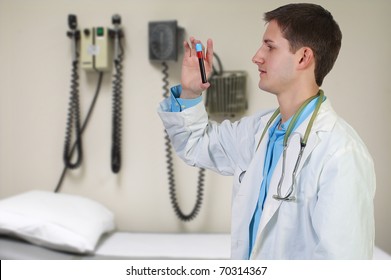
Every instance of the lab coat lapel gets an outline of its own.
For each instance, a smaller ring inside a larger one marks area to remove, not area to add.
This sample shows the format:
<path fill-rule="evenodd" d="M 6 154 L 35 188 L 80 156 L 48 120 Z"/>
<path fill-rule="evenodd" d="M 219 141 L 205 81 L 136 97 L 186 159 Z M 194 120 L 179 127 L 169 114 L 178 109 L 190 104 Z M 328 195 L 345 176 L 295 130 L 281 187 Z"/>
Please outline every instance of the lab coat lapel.
<path fill-rule="evenodd" d="M 333 111 L 329 100 L 327 98 L 322 104 L 319 111 L 312 128 L 305 148 L 297 172 L 296 177 L 299 176 L 303 166 L 306 161 L 313 151 L 316 146 L 321 142 L 321 138 L 319 136 L 319 132 L 323 131 L 327 131 L 331 130 L 336 120 L 335 115 L 330 116 L 329 112 Z M 311 113 L 307 118 L 297 129 L 294 133 L 299 133 L 303 138 L 309 122 L 311 117 Z M 296 162 L 297 157 L 292 160 L 292 161 Z M 329 117 L 324 117 L 327 115 Z"/>
<path fill-rule="evenodd" d="M 316 118 L 311 131 L 299 165 L 297 171 L 296 178 L 300 173 L 304 164 L 307 160 L 307 159 L 317 145 L 319 144 L 320 140 L 318 133 L 320 131 L 323 124 L 323 120 L 321 120 L 322 109 L 324 106 L 322 105 L 321 109 L 318 114 L 317 118 Z M 311 117 L 311 115 L 298 127 L 297 131 L 301 136 L 303 138 Z M 292 162 L 296 163 L 297 156 L 292 158 Z M 294 166 L 291 170 L 293 171 Z"/>
<path fill-rule="evenodd" d="M 258 147 L 258 149 L 254 151 L 254 161 L 259 161 L 260 167 L 259 165 L 261 177 L 263 177 L 263 175 L 264 159 L 266 154 L 267 146 L 269 139 L 269 134 L 270 133 L 266 132 L 261 142 L 259 143 L 261 139 L 264 130 L 267 124 L 267 123 L 273 114 L 273 112 L 267 114 L 261 118 L 261 127 L 260 131 L 258 131 L 254 137 L 255 149 Z"/>
<path fill-rule="evenodd" d="M 334 125 L 336 120 L 335 114 L 330 114 L 330 112 L 334 112 L 331 105 L 329 100 L 327 98 L 322 104 L 319 111 L 314 123 L 309 137 L 297 172 L 297 176 L 299 175 L 305 162 L 307 161 L 307 159 L 311 154 L 316 146 L 321 142 L 320 131 L 330 131 Z M 299 127 L 297 130 L 303 137 L 311 116 L 309 116 Z"/>
<path fill-rule="evenodd" d="M 255 209 L 255 206 L 257 202 L 260 188 L 263 178 L 264 159 L 265 157 L 267 147 L 267 143 L 269 139 L 269 135 L 265 135 L 264 138 L 260 144 L 258 150 L 255 151 L 254 157 L 252 162 L 249 166 L 247 173 L 243 180 L 240 193 L 251 196 L 251 207 L 246 207 L 252 209 L 252 214 Z M 259 140 L 260 134 L 255 137 L 259 136 L 257 139 Z"/>
<path fill-rule="evenodd" d="M 241 185 L 241 189 L 238 194 L 245 195 L 250 195 L 257 198 L 254 200 L 257 201 L 259 191 L 263 178 L 264 159 L 266 154 L 267 146 L 269 139 L 269 135 L 270 134 L 266 133 L 261 143 L 259 143 L 263 130 L 265 126 L 271 115 L 272 114 L 268 114 L 261 118 L 261 125 L 262 129 L 254 137 L 254 143 L 256 143 L 255 148 L 256 148 L 259 142 L 258 150 L 257 148 L 254 152 L 254 157 L 246 172 L 248 176 L 245 176 Z"/>
<path fill-rule="evenodd" d="M 240 255 L 235 255 L 236 258 L 246 258 L 248 255 L 248 247 L 249 227 L 258 199 L 260 187 L 263 179 L 262 170 L 263 172 L 265 154 L 269 137 L 268 133 L 266 133 L 257 150 L 255 149 L 259 141 L 266 123 L 269 119 L 271 115 L 267 115 L 261 118 L 261 131 L 254 136 L 254 141 L 255 145 L 254 150 L 254 156 L 246 171 L 246 173 L 242 180 L 238 191 L 233 200 L 232 209 L 233 216 L 232 217 L 232 227 L 237 230 L 231 232 L 235 248 L 235 251 L 240 252 Z"/>
<path fill-rule="evenodd" d="M 248 176 L 244 177 L 241 187 L 241 193 L 246 192 L 246 194 L 250 196 L 248 201 L 246 202 L 251 204 L 249 205 L 244 205 L 245 209 L 249 209 L 249 213 L 245 216 L 249 218 L 248 223 L 249 224 L 255 209 L 258 199 L 260 187 L 263 179 L 263 172 L 266 153 L 269 140 L 269 134 L 267 131 L 259 144 L 264 128 L 272 115 L 272 113 L 270 113 L 261 118 L 261 125 L 262 129 L 255 135 L 255 139 L 256 147 L 258 146 L 258 148 L 255 152 L 254 159 L 250 165 L 247 171 Z"/>
<path fill-rule="evenodd" d="M 261 142 L 259 143 L 261 136 L 266 125 L 272 114 L 272 113 L 266 115 L 261 118 L 261 128 L 254 137 L 255 149 L 258 145 L 258 149 L 254 150 L 254 157 L 246 172 L 237 195 L 242 197 L 244 196 L 248 197 L 247 204 L 244 209 L 249 209 L 250 213 L 246 213 L 250 216 L 250 221 L 256 205 L 258 199 L 260 187 L 263 179 L 263 175 L 264 161 L 266 153 L 267 148 L 267 144 L 269 140 L 269 133 L 266 132 Z M 243 209 L 242 210 L 239 212 L 243 212 Z"/>

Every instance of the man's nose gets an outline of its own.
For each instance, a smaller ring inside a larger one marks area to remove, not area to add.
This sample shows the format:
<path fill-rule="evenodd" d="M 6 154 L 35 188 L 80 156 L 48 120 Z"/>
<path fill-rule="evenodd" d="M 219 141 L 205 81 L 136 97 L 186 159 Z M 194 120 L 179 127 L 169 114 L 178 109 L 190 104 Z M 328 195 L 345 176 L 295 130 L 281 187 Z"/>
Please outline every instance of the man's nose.
<path fill-rule="evenodd" d="M 264 57 L 263 58 L 261 47 L 255 54 L 252 59 L 252 62 L 256 64 L 263 64 L 265 62 Z"/>

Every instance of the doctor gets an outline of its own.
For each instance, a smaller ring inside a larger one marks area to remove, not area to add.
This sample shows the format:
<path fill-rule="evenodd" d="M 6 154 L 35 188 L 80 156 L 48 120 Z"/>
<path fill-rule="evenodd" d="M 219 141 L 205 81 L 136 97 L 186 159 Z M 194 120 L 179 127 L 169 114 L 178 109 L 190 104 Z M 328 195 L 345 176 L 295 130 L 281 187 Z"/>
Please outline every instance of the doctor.
<path fill-rule="evenodd" d="M 211 169 L 221 174 L 234 176 L 232 204 L 231 254 L 234 259 L 371 259 L 374 243 L 374 212 L 373 201 L 375 190 L 375 175 L 373 161 L 364 144 L 352 127 L 340 118 L 333 109 L 329 100 L 320 89 L 324 78 L 332 68 L 340 50 L 342 35 L 338 25 L 329 12 L 320 6 L 311 4 L 289 4 L 266 13 L 264 18 L 267 24 L 262 43 L 252 60 L 259 70 L 259 88 L 276 96 L 280 108 L 275 111 L 258 113 L 234 123 L 225 121 L 220 124 L 210 122 L 201 99 L 201 93 L 209 87 L 209 83 L 202 84 L 195 49 L 196 40 L 190 37 L 190 44 L 184 43 L 185 54 L 183 59 L 181 85 L 171 88 L 171 97 L 160 104 L 159 113 L 167 132 L 178 155 L 190 165 Z M 210 76 L 213 56 L 213 41 L 208 39 L 205 60 L 206 73 Z"/>

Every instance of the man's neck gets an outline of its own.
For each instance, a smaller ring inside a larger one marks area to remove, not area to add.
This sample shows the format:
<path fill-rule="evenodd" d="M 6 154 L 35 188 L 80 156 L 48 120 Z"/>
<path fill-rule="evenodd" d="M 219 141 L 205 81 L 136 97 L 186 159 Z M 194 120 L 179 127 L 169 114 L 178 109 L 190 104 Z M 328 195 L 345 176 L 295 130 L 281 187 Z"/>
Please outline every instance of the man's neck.
<path fill-rule="evenodd" d="M 280 111 L 283 124 L 284 123 L 295 114 L 303 103 L 309 98 L 317 94 L 319 90 L 319 86 L 312 86 L 305 89 L 297 90 L 295 91 L 285 92 L 277 94 L 278 104 L 279 102 Z"/>

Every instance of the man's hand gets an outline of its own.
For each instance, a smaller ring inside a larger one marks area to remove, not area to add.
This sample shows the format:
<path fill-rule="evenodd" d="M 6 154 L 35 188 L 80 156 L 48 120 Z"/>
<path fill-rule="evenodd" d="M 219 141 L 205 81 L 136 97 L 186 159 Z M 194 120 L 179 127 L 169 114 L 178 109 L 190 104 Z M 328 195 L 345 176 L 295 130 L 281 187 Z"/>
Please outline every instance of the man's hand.
<path fill-rule="evenodd" d="M 208 82 L 203 84 L 201 78 L 199 63 L 196 52 L 195 47 L 196 44 L 201 42 L 193 37 L 190 37 L 190 41 L 191 47 L 187 41 L 184 42 L 184 48 L 185 52 L 182 64 L 181 78 L 182 92 L 180 97 L 186 99 L 190 99 L 199 97 L 203 91 L 207 89 L 211 84 Z M 206 75 L 208 79 L 212 73 L 213 53 L 213 41 L 209 38 L 207 41 L 207 47 L 204 62 Z M 205 49 L 203 45 L 203 53 L 205 53 Z"/>

